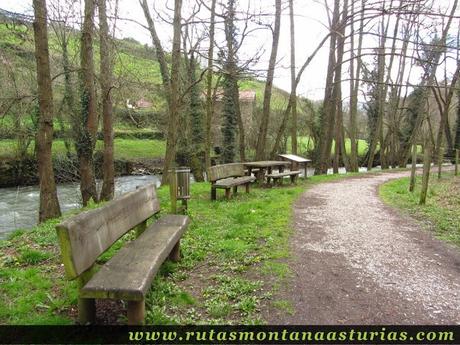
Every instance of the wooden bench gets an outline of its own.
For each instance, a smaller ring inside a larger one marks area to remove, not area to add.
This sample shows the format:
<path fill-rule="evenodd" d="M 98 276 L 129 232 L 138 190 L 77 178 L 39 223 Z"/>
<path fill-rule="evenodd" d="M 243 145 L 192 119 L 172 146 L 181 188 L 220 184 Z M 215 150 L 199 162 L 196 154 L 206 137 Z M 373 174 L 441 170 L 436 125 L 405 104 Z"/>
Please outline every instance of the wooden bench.
<path fill-rule="evenodd" d="M 155 186 L 151 184 L 122 196 L 97 209 L 81 213 L 62 222 L 56 227 L 67 279 L 77 279 L 79 288 L 78 310 L 80 324 L 95 323 L 95 299 L 116 299 L 128 301 L 127 314 L 129 324 L 144 324 L 145 304 L 145 297 L 160 266 L 168 257 L 174 261 L 180 260 L 180 239 L 189 224 L 189 217 L 181 215 L 165 215 L 147 227 L 147 219 L 160 211 L 160 204 L 156 195 Z M 99 256 L 112 246 L 117 240 L 132 229 L 136 229 L 136 239 L 127 243 L 107 262 L 98 269 L 96 262 Z"/>
<path fill-rule="evenodd" d="M 211 188 L 211 200 L 216 200 L 217 193 L 217 189 L 225 189 L 225 195 L 228 200 L 231 195 L 231 188 L 233 188 L 233 193 L 236 194 L 238 186 L 243 185 L 246 187 L 246 193 L 249 193 L 250 184 L 256 180 L 256 178 L 252 176 L 245 176 L 244 167 L 242 163 L 232 163 L 226 164 L 213 166 L 208 169 L 208 180 L 212 183 Z"/>
<path fill-rule="evenodd" d="M 275 173 L 273 173 L 266 175 L 267 179 L 267 183 L 270 183 L 270 179 L 274 179 L 274 183 L 279 182 L 277 183 L 282 184 L 283 178 L 290 175 L 291 183 L 295 183 L 295 181 L 296 177 L 300 174 L 300 171 L 297 170 L 295 171 L 290 170 L 292 171 L 286 171 Z"/>

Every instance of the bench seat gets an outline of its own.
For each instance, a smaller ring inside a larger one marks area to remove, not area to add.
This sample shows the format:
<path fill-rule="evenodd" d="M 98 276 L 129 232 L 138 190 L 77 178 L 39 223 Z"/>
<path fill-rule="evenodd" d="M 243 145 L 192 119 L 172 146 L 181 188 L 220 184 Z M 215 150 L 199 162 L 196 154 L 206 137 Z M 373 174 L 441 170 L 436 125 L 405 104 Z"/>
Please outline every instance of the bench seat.
<path fill-rule="evenodd" d="M 225 189 L 241 185 L 248 183 L 255 182 L 256 178 L 252 176 L 241 176 L 243 177 L 229 178 L 220 180 L 216 182 L 213 186 L 213 188 L 221 188 Z"/>
<path fill-rule="evenodd" d="M 283 180 L 283 177 L 290 176 L 291 182 L 291 183 L 295 183 L 296 176 L 297 177 L 300 173 L 301 172 L 297 170 L 293 171 L 287 171 L 275 173 L 270 174 L 266 175 L 267 179 L 267 183 L 270 183 L 270 179 L 272 179 L 275 181 L 279 180 L 279 184 L 281 184 Z"/>
<path fill-rule="evenodd" d="M 299 175 L 300 173 L 300 171 L 287 171 L 279 173 L 274 173 L 266 175 L 267 177 L 277 179 L 275 178 L 280 178 L 288 176 Z"/>
<path fill-rule="evenodd" d="M 173 248 L 178 242 L 188 226 L 189 220 L 188 216 L 176 215 L 166 215 L 158 220 L 146 229 L 139 237 L 136 241 L 131 241 L 121 249 L 106 263 L 99 270 L 86 284 L 80 291 L 81 298 L 108 298 L 135 301 L 142 301 L 151 285 L 152 281 L 160 266 L 169 255 Z"/>

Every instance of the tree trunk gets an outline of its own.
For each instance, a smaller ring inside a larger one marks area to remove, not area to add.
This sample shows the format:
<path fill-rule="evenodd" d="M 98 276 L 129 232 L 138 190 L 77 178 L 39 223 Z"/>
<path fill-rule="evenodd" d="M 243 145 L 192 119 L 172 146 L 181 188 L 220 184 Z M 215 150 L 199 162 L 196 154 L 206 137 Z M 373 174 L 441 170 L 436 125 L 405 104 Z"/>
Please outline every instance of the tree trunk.
<path fill-rule="evenodd" d="M 80 128 L 78 129 L 77 150 L 77 154 L 79 159 L 80 177 L 80 187 L 83 205 L 86 206 L 91 198 L 96 202 L 98 201 L 95 179 L 93 156 L 96 140 L 98 121 L 96 110 L 95 77 L 93 55 L 93 33 L 95 5 L 94 0 L 85 0 L 84 19 L 81 35 L 81 56 L 80 89 L 81 95 Z"/>
<path fill-rule="evenodd" d="M 163 86 L 168 104 L 169 117 L 168 122 L 166 150 L 164 164 L 162 179 L 162 184 L 168 184 L 169 175 L 168 171 L 172 169 L 175 164 L 176 155 L 177 133 L 176 129 L 178 124 L 180 103 L 179 84 L 179 71 L 181 63 L 181 16 L 182 0 L 175 0 L 174 4 L 173 36 L 171 72 L 170 74 L 164 51 L 148 7 L 147 0 L 141 0 L 140 4 L 142 8 L 147 22 L 153 45 L 155 47 L 156 57 L 159 64 L 161 73 Z"/>
<path fill-rule="evenodd" d="M 295 94 L 291 94 L 287 106 L 283 113 L 281 124 L 278 130 L 273 148 L 270 155 L 273 159 L 278 152 L 282 137 L 285 131 L 288 120 L 289 114 L 291 114 L 291 108 L 294 101 Z M 320 42 L 311 55 L 307 58 L 297 74 L 295 82 L 295 87 L 296 89 L 300 81 L 303 73 L 308 66 L 321 48 L 322 48 L 324 44 L 328 39 L 331 33 L 328 33 Z"/>
<path fill-rule="evenodd" d="M 100 32 L 100 75 L 103 115 L 103 134 L 104 142 L 103 165 L 103 183 L 100 200 L 109 200 L 113 199 L 114 193 L 114 145 L 113 122 L 113 108 L 111 96 L 113 63 L 112 62 L 112 53 L 106 10 L 106 0 L 98 0 Z"/>
<path fill-rule="evenodd" d="M 357 111 L 358 99 L 359 81 L 361 72 L 362 64 L 361 56 L 363 36 L 364 18 L 364 10 L 361 11 L 358 44 L 356 58 L 357 58 L 356 71 L 354 61 L 355 57 L 354 52 L 354 23 L 351 24 L 350 43 L 350 52 L 351 56 L 350 61 L 350 129 L 350 141 L 351 145 L 350 160 L 350 170 L 353 172 L 358 172 L 358 158 L 357 135 Z M 355 16 L 354 1 L 351 1 L 352 18 Z"/>
<path fill-rule="evenodd" d="M 213 105 L 212 91 L 213 69 L 213 64 L 214 46 L 215 24 L 215 14 L 216 0 L 212 0 L 211 7 L 209 34 L 208 64 L 208 68 L 206 78 L 206 113 L 205 136 L 205 166 L 207 170 L 211 165 L 211 161 L 210 157 L 211 153 L 211 126 L 214 106 Z"/>
<path fill-rule="evenodd" d="M 281 0 L 275 0 L 275 6 L 276 10 L 275 15 L 275 26 L 273 32 L 273 38 L 268 68 L 267 76 L 264 93 L 263 106 L 263 110 L 260 125 L 260 129 L 256 149 L 256 160 L 261 160 L 265 159 L 265 155 L 267 136 L 270 114 L 270 107 L 273 83 L 278 48 L 280 32 L 281 18 Z"/>
<path fill-rule="evenodd" d="M 334 73 L 336 65 L 336 61 L 335 57 L 340 15 L 340 0 L 335 0 L 334 5 L 333 16 L 331 24 L 331 28 L 329 52 L 328 67 L 326 78 L 325 93 L 323 104 L 323 116 L 321 120 L 321 132 L 317 149 L 317 160 L 315 170 L 315 174 L 326 174 L 329 166 L 331 153 L 332 141 L 334 134 L 335 123 L 336 97 L 334 93 Z"/>
<path fill-rule="evenodd" d="M 173 27 L 173 36 L 172 55 L 171 72 L 170 87 L 169 116 L 167 136 L 166 150 L 164 168 L 164 172 L 162 176 L 162 184 L 167 184 L 169 177 L 168 171 L 175 165 L 176 153 L 177 129 L 179 114 L 180 101 L 179 86 L 179 72 L 181 64 L 181 16 L 182 0 L 175 0 Z"/>
<path fill-rule="evenodd" d="M 416 171 L 417 151 L 417 146 L 415 143 L 412 148 L 412 156 L 411 169 L 410 182 L 409 191 L 412 192 L 413 192 L 415 188 L 416 178 Z"/>
<path fill-rule="evenodd" d="M 245 149 L 245 130 L 243 121 L 242 116 L 239 95 L 239 91 L 238 82 L 236 77 L 232 78 L 233 90 L 233 95 L 235 107 L 236 115 L 238 126 L 239 148 L 240 162 L 246 162 Z"/>
<path fill-rule="evenodd" d="M 197 63 L 194 48 L 191 52 L 188 66 L 189 82 L 192 86 L 189 97 L 190 101 L 189 109 L 191 126 L 191 140 L 190 167 L 196 182 L 200 182 L 204 181 L 204 165 L 202 160 L 203 158 L 204 142 L 204 131 L 202 106 L 200 96 L 200 88 L 197 82 L 196 71 L 197 73 Z"/>
<path fill-rule="evenodd" d="M 293 100 L 291 109 L 292 113 L 291 126 L 291 148 L 292 154 L 296 155 L 298 150 L 297 135 L 297 107 L 296 84 L 296 74 L 295 70 L 296 66 L 295 53 L 295 34 L 294 11 L 294 7 L 293 0 L 289 0 L 290 29 L 290 39 L 291 57 L 290 55 L 291 63 L 290 69 L 291 73 L 291 96 Z"/>
<path fill-rule="evenodd" d="M 48 42 L 47 19 L 46 0 L 34 0 L 33 3 L 35 19 L 33 25 L 34 30 L 35 54 L 37 69 L 38 96 L 39 108 L 39 121 L 37 137 L 37 150 L 38 170 L 40 187 L 39 223 L 51 218 L 59 217 L 61 214 L 57 193 L 52 162 L 53 119 L 53 101 L 51 80 Z"/>
<path fill-rule="evenodd" d="M 421 189 L 420 198 L 419 204 L 423 205 L 426 203 L 426 199 L 429 183 L 430 174 L 431 162 L 431 146 L 428 140 L 425 140 L 424 164 L 423 167 L 422 185 Z"/>

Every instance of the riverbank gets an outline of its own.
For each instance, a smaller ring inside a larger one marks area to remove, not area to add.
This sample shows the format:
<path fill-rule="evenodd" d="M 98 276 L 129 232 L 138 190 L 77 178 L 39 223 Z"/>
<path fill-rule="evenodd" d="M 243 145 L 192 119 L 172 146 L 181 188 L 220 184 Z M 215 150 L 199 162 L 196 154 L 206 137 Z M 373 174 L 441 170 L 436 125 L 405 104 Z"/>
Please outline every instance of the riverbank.
<path fill-rule="evenodd" d="M 456 245 L 460 248 L 460 176 L 453 176 L 453 172 L 445 172 L 439 180 L 436 173 L 431 173 L 426 205 L 418 205 L 421 187 L 421 177 L 417 177 L 417 181 L 414 193 L 408 192 L 409 178 L 404 178 L 388 182 L 380 187 L 379 192 L 381 197 L 386 203 L 399 209 L 424 222 L 429 230 L 432 230 L 438 238 Z"/>
<path fill-rule="evenodd" d="M 0 159 L 0 188 L 16 187 L 21 186 L 32 186 L 38 184 L 38 171 L 36 158 L 30 156 L 20 159 Z M 114 162 L 115 168 L 115 176 L 142 175 L 152 175 L 161 174 L 163 169 L 164 158 L 136 158 L 135 155 L 131 158 L 115 158 Z M 53 157 L 53 164 L 56 182 L 59 183 L 66 183 L 79 181 L 79 175 L 78 160 L 75 154 L 69 156 L 63 155 L 57 155 Z M 101 152 L 96 152 L 94 157 L 96 178 L 102 179 L 102 164 L 103 160 Z"/>
<path fill-rule="evenodd" d="M 288 241 L 291 231 L 292 204 L 305 189 L 318 182 L 343 177 L 336 175 L 311 177 L 308 181 L 300 180 L 298 185 L 279 188 L 253 188 L 250 194 L 241 194 L 229 201 L 221 200 L 214 202 L 209 201 L 210 183 L 195 183 L 191 186 L 192 194 L 189 211 L 192 222 L 182 242 L 183 259 L 179 264 L 166 263 L 157 277 L 147 298 L 147 324 L 221 324 L 234 323 L 247 324 L 262 323 L 261 310 L 272 304 L 282 309 L 284 304 L 272 300 L 273 294 L 290 272 L 283 259 L 289 256 Z M 54 227 L 61 220 L 51 220 L 27 232 L 17 231 L 7 241 L 0 241 L 0 280 L 2 287 L 0 294 L 0 324 L 67 324 L 75 322 L 77 297 L 76 283 L 65 281 Z M 101 321 L 111 323 L 126 322 L 115 318 L 124 307 L 119 302 L 105 305 L 106 314 Z M 158 192 L 162 205 L 162 213 L 168 213 L 169 192 L 167 188 L 160 188 Z M 98 261 L 103 263 L 113 254 L 112 250 Z M 63 216 L 69 217 L 74 211 Z M 113 308 L 116 312 L 110 313 Z"/>

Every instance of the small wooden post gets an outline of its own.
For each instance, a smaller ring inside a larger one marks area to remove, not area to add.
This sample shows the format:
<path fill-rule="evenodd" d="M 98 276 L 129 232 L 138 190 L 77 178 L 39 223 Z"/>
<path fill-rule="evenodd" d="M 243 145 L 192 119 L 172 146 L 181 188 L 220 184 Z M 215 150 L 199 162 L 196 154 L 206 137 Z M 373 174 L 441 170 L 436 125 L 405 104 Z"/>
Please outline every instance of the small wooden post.
<path fill-rule="evenodd" d="M 423 171 L 422 184 L 422 189 L 421 191 L 419 204 L 424 205 L 426 202 L 426 198 L 428 189 L 430 173 L 431 159 L 431 148 L 428 142 L 425 146 L 424 159 Z"/>
<path fill-rule="evenodd" d="M 412 192 L 414 191 L 416 180 L 416 170 L 417 150 L 417 145 L 415 144 L 413 144 L 412 151 L 412 160 L 411 171 L 410 182 L 409 191 Z"/>
<path fill-rule="evenodd" d="M 170 190 L 171 210 L 172 213 L 175 214 L 177 213 L 177 181 L 176 176 L 175 169 L 171 169 L 169 172 L 170 176 L 169 180 L 170 184 L 169 186 Z"/>
<path fill-rule="evenodd" d="M 455 176 L 458 176 L 458 168 L 459 162 L 460 150 L 458 149 L 456 149 L 455 152 Z"/>
<path fill-rule="evenodd" d="M 140 300 L 142 301 L 128 301 L 127 315 L 128 319 L 128 325 L 143 325 L 145 321 L 145 300 Z"/>

